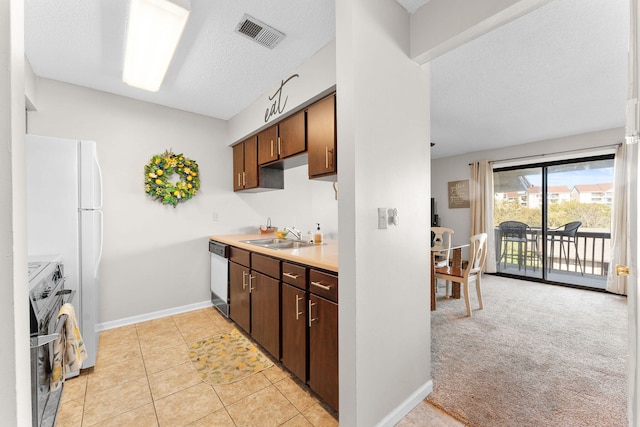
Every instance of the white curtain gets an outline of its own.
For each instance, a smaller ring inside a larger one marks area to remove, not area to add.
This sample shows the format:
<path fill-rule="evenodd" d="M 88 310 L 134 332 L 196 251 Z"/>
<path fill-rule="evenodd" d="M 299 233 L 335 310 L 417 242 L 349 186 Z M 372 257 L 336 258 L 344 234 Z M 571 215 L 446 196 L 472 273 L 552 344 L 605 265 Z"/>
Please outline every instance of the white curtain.
<path fill-rule="evenodd" d="M 633 229 L 629 221 L 635 221 L 637 185 L 637 166 L 638 150 L 637 143 L 633 142 L 621 144 L 616 153 L 614 165 L 614 188 L 611 233 L 611 255 L 607 280 L 607 290 L 617 294 L 627 295 L 628 276 L 616 276 L 615 266 L 619 264 L 629 266 L 634 263 L 631 257 L 633 251 L 630 247 Z"/>
<path fill-rule="evenodd" d="M 496 267 L 495 234 L 493 223 L 493 202 L 494 198 L 493 171 L 491 163 L 487 160 L 471 163 L 470 198 L 470 227 L 471 235 L 482 233 L 488 233 L 487 246 L 487 256 L 485 264 L 484 271 L 490 273 L 496 273 Z"/>

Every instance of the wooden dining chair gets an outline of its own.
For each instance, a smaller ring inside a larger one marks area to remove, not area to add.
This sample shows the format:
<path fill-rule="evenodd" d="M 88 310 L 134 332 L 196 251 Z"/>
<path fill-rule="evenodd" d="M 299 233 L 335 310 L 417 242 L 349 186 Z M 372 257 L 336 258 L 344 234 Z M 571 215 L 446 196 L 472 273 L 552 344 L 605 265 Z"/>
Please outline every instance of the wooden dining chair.
<path fill-rule="evenodd" d="M 475 282 L 477 295 L 479 304 L 479 309 L 483 309 L 483 305 L 481 289 L 481 273 L 486 259 L 487 249 L 487 233 L 482 233 L 470 237 L 470 258 L 468 264 L 461 266 L 453 266 L 449 265 L 435 268 L 435 279 L 439 278 L 448 281 L 459 283 L 463 286 L 463 292 L 466 305 L 467 317 L 472 315 L 470 306 L 469 293 L 469 284 Z"/>
<path fill-rule="evenodd" d="M 451 253 L 450 249 L 452 245 L 451 240 L 455 230 L 445 227 L 431 227 L 432 237 L 432 244 L 431 248 L 433 258 L 434 256 L 435 267 L 442 267 L 450 265 L 450 259 Z M 446 282 L 445 295 L 449 295 L 450 282 Z M 437 291 L 437 283 L 432 284 L 436 287 L 436 293 Z"/>

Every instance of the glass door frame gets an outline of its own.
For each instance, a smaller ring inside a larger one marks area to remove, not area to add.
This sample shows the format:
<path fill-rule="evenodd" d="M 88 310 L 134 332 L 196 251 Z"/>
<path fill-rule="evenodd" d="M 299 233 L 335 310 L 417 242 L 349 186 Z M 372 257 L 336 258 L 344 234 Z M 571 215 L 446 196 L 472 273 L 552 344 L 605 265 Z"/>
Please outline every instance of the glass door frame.
<path fill-rule="evenodd" d="M 548 262 L 548 247 L 547 243 L 548 235 L 548 209 L 549 205 L 548 194 L 548 168 L 555 166 L 606 160 L 611 160 L 613 166 L 614 154 L 604 154 L 601 155 L 569 159 L 565 159 L 549 161 L 540 161 L 532 163 L 525 163 L 501 168 L 497 167 L 493 169 L 493 173 L 519 170 L 540 168 L 541 172 L 541 233 L 542 237 L 541 260 L 541 277 L 532 276 L 501 272 L 497 268 L 495 275 L 538 282 L 591 290 L 600 291 L 606 290 L 597 288 L 552 280 L 549 280 Z"/>

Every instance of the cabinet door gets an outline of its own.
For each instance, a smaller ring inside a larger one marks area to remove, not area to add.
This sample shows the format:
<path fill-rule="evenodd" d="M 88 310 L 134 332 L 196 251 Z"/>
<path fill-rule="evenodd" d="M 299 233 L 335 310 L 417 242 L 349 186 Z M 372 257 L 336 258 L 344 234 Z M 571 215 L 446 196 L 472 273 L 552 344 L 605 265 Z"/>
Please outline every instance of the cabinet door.
<path fill-rule="evenodd" d="M 256 137 L 248 138 L 244 143 L 244 168 L 246 179 L 244 183 L 244 188 L 255 188 L 259 186 L 257 155 L 257 146 Z"/>
<path fill-rule="evenodd" d="M 301 111 L 284 120 L 278 124 L 278 138 L 280 158 L 284 158 L 306 151 L 305 124 L 305 111 Z"/>
<path fill-rule="evenodd" d="M 280 358 L 280 289 L 278 280 L 252 270 L 251 289 L 251 336 L 270 353 L 277 358 Z"/>
<path fill-rule="evenodd" d="M 306 293 L 302 290 L 284 283 L 282 283 L 282 356 L 281 360 L 284 365 L 302 381 L 306 382 L 306 350 L 307 312 Z"/>
<path fill-rule="evenodd" d="M 248 268 L 230 261 L 229 274 L 229 282 L 230 318 L 243 329 L 250 334 L 251 319 L 249 284 L 249 274 L 250 272 Z"/>
<path fill-rule="evenodd" d="M 321 397 L 336 410 L 338 410 L 338 312 L 337 304 L 310 293 L 308 314 L 309 330 L 309 374 L 308 385 Z"/>
<path fill-rule="evenodd" d="M 336 139 L 335 94 L 310 106 L 307 111 L 307 136 L 309 177 L 312 178 L 317 176 L 332 175 L 336 173 Z"/>
<path fill-rule="evenodd" d="M 264 130 L 258 134 L 258 163 L 261 165 L 279 159 L 278 130 L 276 125 Z"/>
<path fill-rule="evenodd" d="M 234 191 L 240 190 L 244 187 L 243 183 L 244 177 L 244 145 L 245 144 L 241 143 L 233 146 L 233 187 Z"/>

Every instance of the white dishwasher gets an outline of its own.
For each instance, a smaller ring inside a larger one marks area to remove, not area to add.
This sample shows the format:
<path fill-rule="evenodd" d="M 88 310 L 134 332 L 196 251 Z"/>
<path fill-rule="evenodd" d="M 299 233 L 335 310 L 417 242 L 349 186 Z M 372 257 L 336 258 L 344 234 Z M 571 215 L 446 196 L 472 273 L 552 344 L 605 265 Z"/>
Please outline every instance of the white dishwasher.
<path fill-rule="evenodd" d="M 224 316 L 229 317 L 229 302 L 228 298 L 229 282 L 229 264 L 228 260 L 229 256 L 229 249 L 228 245 L 213 241 L 209 241 L 210 262 L 211 276 L 210 280 L 211 292 L 211 299 L 213 304 Z"/>

